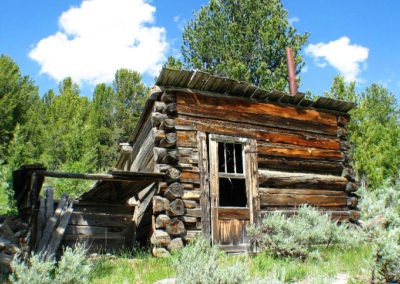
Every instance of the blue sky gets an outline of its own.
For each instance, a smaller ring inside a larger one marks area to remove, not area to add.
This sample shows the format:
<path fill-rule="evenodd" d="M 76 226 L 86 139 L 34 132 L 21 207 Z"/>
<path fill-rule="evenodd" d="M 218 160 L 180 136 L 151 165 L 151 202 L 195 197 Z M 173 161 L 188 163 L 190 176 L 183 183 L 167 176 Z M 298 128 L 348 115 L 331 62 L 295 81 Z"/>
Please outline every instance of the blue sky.
<path fill-rule="evenodd" d="M 170 55 L 179 55 L 182 29 L 186 22 L 193 17 L 192 13 L 208 2 L 207 0 L 85 0 L 2 0 L 0 7 L 0 53 L 8 55 L 16 61 L 24 75 L 29 75 L 40 88 L 41 94 L 52 88 L 56 90 L 59 80 L 69 75 L 81 85 L 82 94 L 90 97 L 95 84 L 99 82 L 112 82 L 115 71 L 119 68 L 134 69 L 142 73 L 147 84 L 151 85 L 165 59 Z M 334 74 L 342 74 L 348 81 L 355 80 L 360 91 L 374 82 L 386 87 L 400 99 L 400 54 L 397 50 L 400 45 L 400 22 L 395 17 L 400 9 L 400 1 L 394 0 L 379 1 L 373 0 L 303 0 L 281 0 L 288 11 L 290 20 L 300 33 L 309 32 L 311 36 L 303 51 L 306 67 L 301 75 L 302 84 L 298 90 L 311 92 L 320 95 L 329 90 Z"/>

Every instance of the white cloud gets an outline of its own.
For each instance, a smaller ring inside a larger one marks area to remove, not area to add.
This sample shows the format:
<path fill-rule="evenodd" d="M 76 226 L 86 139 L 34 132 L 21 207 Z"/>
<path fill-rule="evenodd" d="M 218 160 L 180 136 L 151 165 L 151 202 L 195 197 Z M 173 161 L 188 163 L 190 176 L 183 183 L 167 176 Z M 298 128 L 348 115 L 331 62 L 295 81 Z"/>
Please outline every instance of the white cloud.
<path fill-rule="evenodd" d="M 289 24 L 291 24 L 291 25 L 297 22 L 300 22 L 300 19 L 297 17 L 292 17 L 294 18 L 289 18 L 288 22 L 289 20 Z"/>
<path fill-rule="evenodd" d="M 350 39 L 344 36 L 336 40 L 326 43 L 311 44 L 307 46 L 305 50 L 306 54 L 315 58 L 317 66 L 324 67 L 328 64 L 336 68 L 344 77 L 347 82 L 359 80 L 358 76 L 362 70 L 366 69 L 366 61 L 368 57 L 369 49 L 360 45 L 350 44 Z"/>
<path fill-rule="evenodd" d="M 112 81 L 116 70 L 123 68 L 131 69 L 154 76 L 158 73 L 165 59 L 168 46 L 165 35 L 165 28 L 153 26 L 155 8 L 147 3 L 147 0 L 84 0 L 79 7 L 70 8 L 59 17 L 59 31 L 52 35 L 39 41 L 37 45 L 30 51 L 29 56 L 41 65 L 41 73 L 48 74 L 56 80 L 61 80 L 70 75 L 75 81 L 80 82 L 84 81 L 93 84 Z"/>

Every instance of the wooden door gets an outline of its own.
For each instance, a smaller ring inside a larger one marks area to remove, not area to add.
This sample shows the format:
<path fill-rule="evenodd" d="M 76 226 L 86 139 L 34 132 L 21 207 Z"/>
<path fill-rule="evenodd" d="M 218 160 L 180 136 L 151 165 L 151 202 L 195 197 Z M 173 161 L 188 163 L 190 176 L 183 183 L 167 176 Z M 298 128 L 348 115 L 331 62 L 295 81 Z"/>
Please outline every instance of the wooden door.
<path fill-rule="evenodd" d="M 246 226 L 254 222 L 254 197 L 255 187 L 253 166 L 255 162 L 251 149 L 255 142 L 249 139 L 210 134 L 209 143 L 210 179 L 211 207 L 211 232 L 213 244 L 219 245 L 221 249 L 229 251 L 240 251 L 247 250 L 249 245 L 249 240 L 246 231 Z"/>

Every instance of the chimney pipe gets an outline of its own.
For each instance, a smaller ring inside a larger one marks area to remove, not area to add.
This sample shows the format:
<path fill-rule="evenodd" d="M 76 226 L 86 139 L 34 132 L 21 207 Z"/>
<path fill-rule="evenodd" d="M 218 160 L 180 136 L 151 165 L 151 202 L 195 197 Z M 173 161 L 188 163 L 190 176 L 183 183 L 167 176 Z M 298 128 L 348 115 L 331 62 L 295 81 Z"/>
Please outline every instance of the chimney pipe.
<path fill-rule="evenodd" d="M 287 66 L 289 82 L 289 91 L 291 95 L 293 95 L 297 94 L 296 74 L 295 69 L 295 64 L 294 60 L 293 51 L 290 46 L 286 48 Z"/>

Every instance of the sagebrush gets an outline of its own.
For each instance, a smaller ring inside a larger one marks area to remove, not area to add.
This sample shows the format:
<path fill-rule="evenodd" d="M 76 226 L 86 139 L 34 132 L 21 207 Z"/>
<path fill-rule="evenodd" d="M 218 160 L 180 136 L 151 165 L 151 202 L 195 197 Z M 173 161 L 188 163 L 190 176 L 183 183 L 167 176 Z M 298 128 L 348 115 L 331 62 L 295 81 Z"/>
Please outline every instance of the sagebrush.
<path fill-rule="evenodd" d="M 350 224 L 338 224 L 330 220 L 328 215 L 323 213 L 312 207 L 305 205 L 299 207 L 295 215 L 288 216 L 278 211 L 272 213 L 264 217 L 261 226 L 250 226 L 247 228 L 249 236 L 254 244 L 271 254 L 278 257 L 282 256 L 285 257 L 289 256 L 304 259 L 311 255 L 318 258 L 318 247 L 328 247 L 332 245 L 347 247 L 358 246 L 363 239 L 363 234 L 357 228 L 349 229 Z"/>
<path fill-rule="evenodd" d="M 93 265 L 91 260 L 87 256 L 87 249 L 84 245 L 76 244 L 73 250 L 69 247 L 67 247 L 63 250 L 63 254 L 58 264 L 53 257 L 49 257 L 45 254 L 41 253 L 38 254 L 32 253 L 28 259 L 22 259 L 20 255 L 16 255 L 11 263 L 12 272 L 9 278 L 11 283 L 22 284 L 29 284 L 66 283 L 70 284 L 77 283 L 89 283 L 89 278 Z"/>

